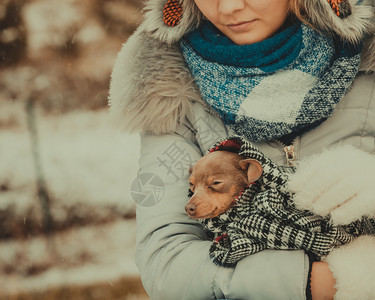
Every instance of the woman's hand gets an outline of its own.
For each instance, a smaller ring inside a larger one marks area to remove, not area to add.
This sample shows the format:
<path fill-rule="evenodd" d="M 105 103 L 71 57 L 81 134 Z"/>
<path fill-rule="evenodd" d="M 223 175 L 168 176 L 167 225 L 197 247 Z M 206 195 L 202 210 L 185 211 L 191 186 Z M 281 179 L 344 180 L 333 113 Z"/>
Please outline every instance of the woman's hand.
<path fill-rule="evenodd" d="M 374 182 L 375 174 L 375 156 L 369 154 L 363 151 L 350 146 L 343 146 L 341 147 L 328 150 L 317 156 L 312 157 L 300 163 L 295 174 L 291 175 L 289 183 L 289 190 L 295 193 L 294 198 L 294 203 L 298 209 L 311 211 L 316 214 L 322 216 L 330 215 L 333 225 L 345 225 L 361 218 L 362 216 L 375 217 L 375 186 Z"/>
<path fill-rule="evenodd" d="M 335 284 L 335 280 L 332 273 L 329 268 L 327 263 L 323 262 L 314 262 L 312 266 L 311 275 L 311 292 L 313 300 L 332 300 L 336 292 L 335 287 L 334 289 Z"/>

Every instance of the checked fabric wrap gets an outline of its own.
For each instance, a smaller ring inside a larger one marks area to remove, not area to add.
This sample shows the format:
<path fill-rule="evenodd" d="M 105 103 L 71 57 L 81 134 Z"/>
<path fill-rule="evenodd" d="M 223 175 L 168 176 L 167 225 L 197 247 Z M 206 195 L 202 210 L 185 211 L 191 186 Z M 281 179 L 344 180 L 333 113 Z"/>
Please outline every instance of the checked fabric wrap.
<path fill-rule="evenodd" d="M 240 259 L 265 249 L 304 250 L 308 253 L 321 257 L 329 254 L 332 249 L 346 243 L 363 234 L 375 233 L 375 220 L 363 218 L 346 226 L 332 226 L 329 221 L 308 211 L 300 211 L 295 208 L 293 202 L 293 196 L 288 190 L 287 185 L 288 177 L 295 169 L 291 167 L 279 167 L 244 139 L 236 136 L 218 142 L 209 152 L 225 150 L 237 153 L 245 158 L 250 158 L 258 160 L 263 168 L 263 175 L 257 182 L 249 187 L 237 198 L 234 206 L 225 213 L 215 218 L 200 220 L 203 225 L 213 240 L 213 244 L 210 248 L 210 256 L 216 264 L 226 267 L 233 267 Z"/>

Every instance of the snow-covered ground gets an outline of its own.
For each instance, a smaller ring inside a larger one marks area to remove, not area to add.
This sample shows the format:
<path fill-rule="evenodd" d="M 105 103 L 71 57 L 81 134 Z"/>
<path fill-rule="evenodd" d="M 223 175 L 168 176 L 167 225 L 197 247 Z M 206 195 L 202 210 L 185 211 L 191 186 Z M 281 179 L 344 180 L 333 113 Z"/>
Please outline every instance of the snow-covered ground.
<path fill-rule="evenodd" d="M 42 234 L 34 234 L 28 237 L 19 237 L 9 229 L 14 236 L 0 241 L 0 291 L 7 294 L 44 289 L 57 286 L 88 284 L 98 282 L 112 282 L 125 276 L 139 276 L 133 259 L 135 240 L 135 219 L 128 216 L 134 215 L 135 204 L 130 195 L 129 188 L 136 176 L 139 153 L 139 136 L 121 133 L 115 129 L 109 119 L 107 109 L 97 111 L 75 111 L 62 115 L 44 115 L 39 111 L 35 110 L 35 120 L 38 136 L 38 151 L 41 161 L 41 169 L 47 188 L 52 200 L 51 209 L 54 221 L 63 222 L 75 215 L 86 221 L 86 226 L 68 226 L 64 229 L 52 234 L 48 239 Z M 13 222 L 28 224 L 28 220 L 40 218 L 40 205 L 36 190 L 36 172 L 25 106 L 20 103 L 3 101 L 1 105 L 0 116 L 0 212 L 9 212 Z M 107 221 L 100 223 L 100 218 Z"/>
<path fill-rule="evenodd" d="M 37 299 L 22 296 L 39 292 L 46 293 L 75 286 L 100 288 L 104 286 L 115 287 L 127 282 L 138 282 L 134 297 L 126 295 L 126 289 L 120 291 L 121 299 L 134 300 L 147 298 L 139 294 L 139 273 L 134 263 L 135 231 L 135 204 L 129 192 L 131 184 L 136 177 L 139 154 L 139 135 L 129 135 L 118 131 L 111 123 L 105 105 L 110 72 L 122 43 L 141 21 L 141 15 L 135 1 L 49 0 L 30 0 L 20 6 L 20 11 L 27 34 L 27 44 L 25 56 L 16 66 L 0 69 L 0 293 L 0 299 Z M 41 201 L 38 195 L 38 182 L 44 184 L 50 203 L 50 210 L 54 227 L 47 239 L 44 233 Z M 34 115 L 30 128 L 30 115 L 26 103 L 29 98 L 35 101 Z M 41 297 L 50 300 L 61 300 L 58 296 Z M 37 168 L 36 160 L 41 163 Z"/>
<path fill-rule="evenodd" d="M 24 292 L 28 293 L 45 290 L 61 286 L 76 286 L 107 282 L 111 284 L 124 277 L 138 276 L 138 271 L 133 260 L 135 237 L 135 221 L 125 220 L 99 226 L 92 226 L 69 230 L 48 237 L 40 236 L 24 240 L 13 240 L 0 243 L 0 299 L 3 294 L 10 296 Z"/>
<path fill-rule="evenodd" d="M 129 193 L 129 187 L 136 176 L 139 153 L 139 140 L 138 135 L 128 135 L 116 130 L 109 119 L 107 109 L 97 111 L 74 111 L 68 114 L 56 116 L 52 115 L 44 115 L 36 110 L 35 119 L 37 131 L 37 148 L 41 163 L 40 175 L 44 178 L 52 203 L 51 209 L 55 222 L 62 222 L 68 218 L 68 213 L 82 219 L 89 218 L 101 221 L 111 216 L 118 217 L 134 215 L 135 205 Z M 11 103 L 2 103 L 0 118 L 0 124 L 7 124 L 0 128 L 0 153 L 1 157 L 0 170 L 0 210 L 8 209 L 8 213 L 32 222 L 34 218 L 39 218 L 40 204 L 36 191 L 36 182 L 37 174 L 31 140 L 31 136 L 27 123 L 27 114 L 23 104 Z"/>

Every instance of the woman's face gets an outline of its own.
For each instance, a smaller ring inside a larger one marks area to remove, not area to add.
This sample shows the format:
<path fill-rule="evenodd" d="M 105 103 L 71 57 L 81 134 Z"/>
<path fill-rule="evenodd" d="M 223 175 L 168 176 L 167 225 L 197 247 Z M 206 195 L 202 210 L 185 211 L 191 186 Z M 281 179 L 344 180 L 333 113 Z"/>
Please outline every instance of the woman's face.
<path fill-rule="evenodd" d="M 272 36 L 282 27 L 286 20 L 289 10 L 289 0 L 194 0 L 196 4 L 205 17 L 210 21 L 226 36 L 236 44 L 241 45 L 256 43 L 266 39 Z"/>

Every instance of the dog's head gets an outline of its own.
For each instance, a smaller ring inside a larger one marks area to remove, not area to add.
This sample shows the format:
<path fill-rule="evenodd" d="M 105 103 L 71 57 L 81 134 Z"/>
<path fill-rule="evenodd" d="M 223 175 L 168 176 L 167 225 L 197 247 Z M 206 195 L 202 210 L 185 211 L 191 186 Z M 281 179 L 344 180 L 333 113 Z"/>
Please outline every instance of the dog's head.
<path fill-rule="evenodd" d="M 235 153 L 227 151 L 214 151 L 202 157 L 195 165 L 190 168 L 189 186 L 192 193 L 192 197 L 185 207 L 187 214 L 194 219 L 202 219 L 215 217 L 226 211 L 233 206 L 236 198 L 247 186 L 256 181 L 261 177 L 263 170 L 259 162 L 253 159 L 246 159 Z"/>

